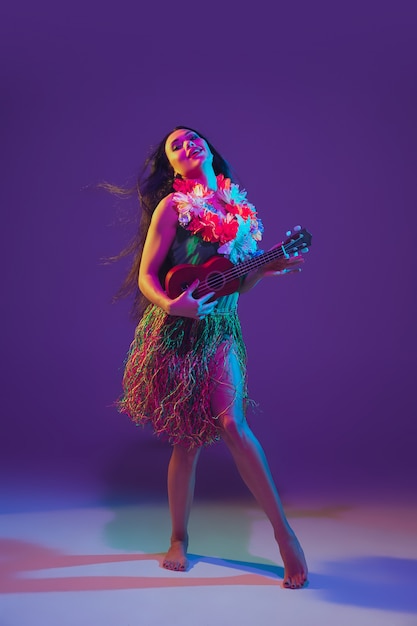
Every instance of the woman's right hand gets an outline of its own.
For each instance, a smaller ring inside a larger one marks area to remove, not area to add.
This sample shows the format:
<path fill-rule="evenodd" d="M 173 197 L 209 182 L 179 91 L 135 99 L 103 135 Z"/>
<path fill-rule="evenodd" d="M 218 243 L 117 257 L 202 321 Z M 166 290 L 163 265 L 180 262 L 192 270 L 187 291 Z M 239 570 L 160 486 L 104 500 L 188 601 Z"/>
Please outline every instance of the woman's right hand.
<path fill-rule="evenodd" d="M 197 299 L 193 297 L 193 293 L 197 288 L 199 284 L 199 280 L 197 279 L 181 294 L 178 297 L 171 301 L 169 308 L 169 314 L 175 316 L 188 317 L 194 319 L 203 319 L 213 311 L 217 304 L 217 300 L 207 302 L 215 293 L 211 292 Z"/>

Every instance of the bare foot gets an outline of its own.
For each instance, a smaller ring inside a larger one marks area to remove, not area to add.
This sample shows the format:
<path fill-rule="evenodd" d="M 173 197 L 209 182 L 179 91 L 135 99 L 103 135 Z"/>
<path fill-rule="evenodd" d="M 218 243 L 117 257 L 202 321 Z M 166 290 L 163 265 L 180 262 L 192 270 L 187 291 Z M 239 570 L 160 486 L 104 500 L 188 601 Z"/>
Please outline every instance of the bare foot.
<path fill-rule="evenodd" d="M 307 581 L 308 569 L 304 553 L 298 540 L 294 533 L 291 533 L 286 539 L 279 542 L 279 547 L 284 566 L 284 572 L 283 587 L 288 588 L 297 589 L 303 587 Z"/>
<path fill-rule="evenodd" d="M 163 563 L 163 567 L 170 570 L 181 571 L 186 571 L 188 566 L 188 561 L 186 555 L 187 547 L 186 542 L 177 540 L 173 540 L 169 549 L 164 559 Z"/>

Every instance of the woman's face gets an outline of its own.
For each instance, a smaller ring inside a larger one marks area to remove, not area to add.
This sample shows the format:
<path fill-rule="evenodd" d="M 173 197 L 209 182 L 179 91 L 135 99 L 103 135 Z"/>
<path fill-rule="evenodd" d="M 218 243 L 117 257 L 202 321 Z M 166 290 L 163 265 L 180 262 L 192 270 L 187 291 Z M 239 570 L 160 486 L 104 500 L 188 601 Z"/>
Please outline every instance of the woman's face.
<path fill-rule="evenodd" d="M 168 138 L 165 145 L 165 151 L 169 162 L 173 168 L 175 174 L 179 174 L 184 178 L 196 176 L 201 171 L 204 164 L 212 164 L 213 156 L 208 146 L 207 142 L 194 131 L 187 129 L 179 129 L 171 133 Z"/>

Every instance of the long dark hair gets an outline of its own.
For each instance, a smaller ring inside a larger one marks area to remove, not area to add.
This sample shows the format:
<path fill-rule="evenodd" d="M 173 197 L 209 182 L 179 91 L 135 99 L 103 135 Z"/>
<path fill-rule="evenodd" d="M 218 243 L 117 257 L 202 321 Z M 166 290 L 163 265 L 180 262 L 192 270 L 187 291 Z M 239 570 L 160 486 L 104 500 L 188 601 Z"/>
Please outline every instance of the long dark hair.
<path fill-rule="evenodd" d="M 131 317 L 136 323 L 140 318 L 149 302 L 140 291 L 138 285 L 138 276 L 144 244 L 154 210 L 162 199 L 173 192 L 174 172 L 166 156 L 165 145 L 168 138 L 174 131 L 182 129 L 194 132 L 200 137 L 205 140 L 213 156 L 213 170 L 216 175 L 221 174 L 235 181 L 236 176 L 228 163 L 207 139 L 206 137 L 196 130 L 186 126 L 178 126 L 168 132 L 156 148 L 152 148 L 139 173 L 135 187 L 125 188 L 103 182 L 99 186 L 116 195 L 124 197 L 134 194 L 138 195 L 140 216 L 138 229 L 131 241 L 118 255 L 106 258 L 106 262 L 113 262 L 132 255 L 131 265 L 121 286 L 113 298 L 113 302 L 134 294 L 134 300 L 131 311 Z"/>

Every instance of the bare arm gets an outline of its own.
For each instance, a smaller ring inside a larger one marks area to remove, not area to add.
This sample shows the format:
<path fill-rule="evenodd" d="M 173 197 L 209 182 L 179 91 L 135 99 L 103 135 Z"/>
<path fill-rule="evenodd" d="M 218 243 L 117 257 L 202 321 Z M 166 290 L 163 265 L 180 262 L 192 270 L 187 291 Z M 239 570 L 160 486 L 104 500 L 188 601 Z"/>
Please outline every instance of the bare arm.
<path fill-rule="evenodd" d="M 161 286 L 158 275 L 160 269 L 168 253 L 175 236 L 177 224 L 177 216 L 171 200 L 171 196 L 167 196 L 159 204 L 154 211 L 145 242 L 139 271 L 138 282 L 139 287 L 144 296 L 151 302 L 161 308 L 168 314 L 171 301 Z"/>
<path fill-rule="evenodd" d="M 263 277 L 263 274 L 260 268 L 245 275 L 241 282 L 239 290 L 239 294 L 245 293 L 252 289 Z"/>
<path fill-rule="evenodd" d="M 154 211 L 145 242 L 138 278 L 138 284 L 141 291 L 148 300 L 162 309 L 170 315 L 189 317 L 197 319 L 209 314 L 216 307 L 217 301 L 206 303 L 212 296 L 212 292 L 196 300 L 192 295 L 198 284 L 197 280 L 185 291 L 175 299 L 170 299 L 162 287 L 159 280 L 159 271 L 167 255 L 175 237 L 178 221 L 178 217 L 172 202 L 172 196 L 170 195 L 161 201 Z"/>

